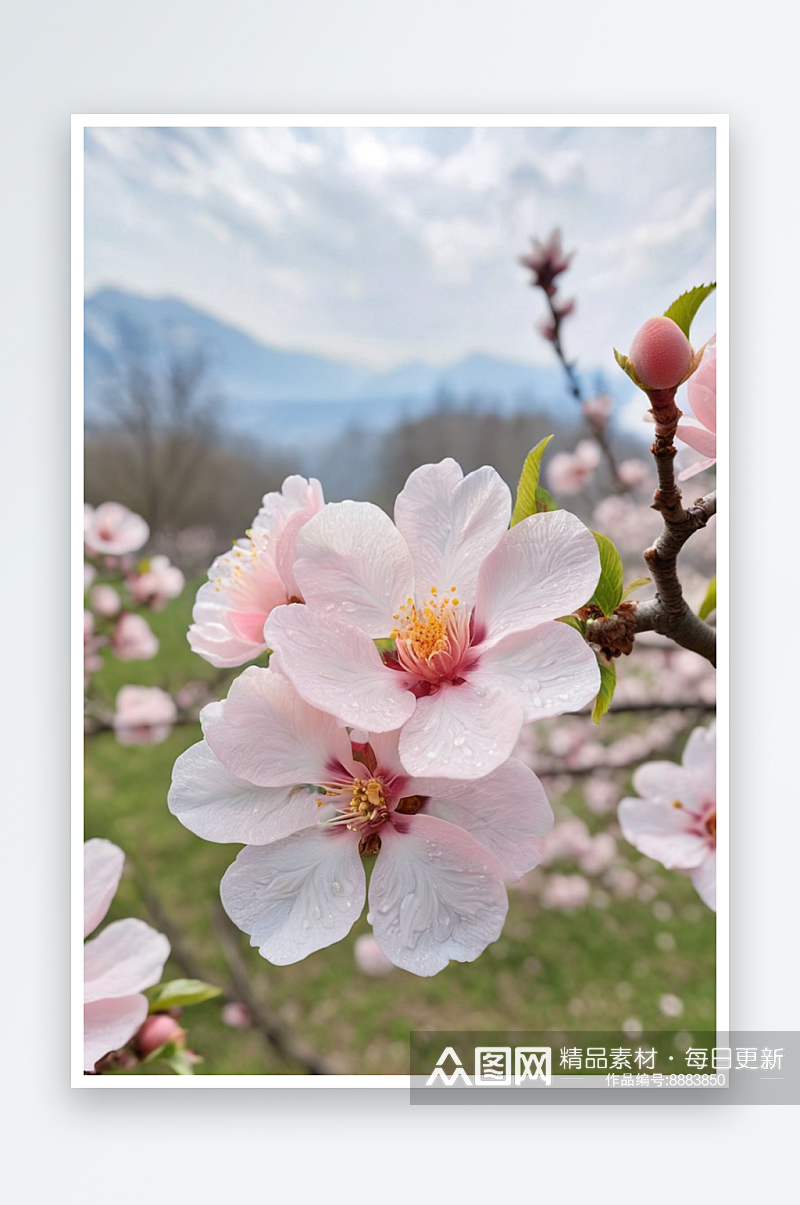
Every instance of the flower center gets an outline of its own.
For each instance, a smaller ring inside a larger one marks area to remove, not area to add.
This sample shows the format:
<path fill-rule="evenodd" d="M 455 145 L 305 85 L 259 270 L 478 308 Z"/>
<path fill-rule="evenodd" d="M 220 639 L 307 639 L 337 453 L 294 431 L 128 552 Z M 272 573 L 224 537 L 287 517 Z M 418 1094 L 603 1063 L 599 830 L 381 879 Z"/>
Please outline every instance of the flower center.
<path fill-rule="evenodd" d="M 372 777 L 367 780 L 353 778 L 351 786 L 336 787 L 325 791 L 326 796 L 338 796 L 341 801 L 350 793 L 349 803 L 337 810 L 337 814 L 327 823 L 334 825 L 343 825 L 353 831 L 358 832 L 379 827 L 390 816 L 383 785 L 379 779 Z M 327 800 L 323 798 L 317 802 L 321 807 Z"/>
<path fill-rule="evenodd" d="M 396 643 L 398 659 L 402 668 L 430 682 L 436 682 L 453 677 L 461 664 L 469 647 L 469 609 L 461 606 L 454 586 L 444 598 L 439 598 L 436 587 L 431 587 L 430 597 L 418 606 L 410 596 L 393 617 L 397 624 L 391 635 Z"/>
<path fill-rule="evenodd" d="M 707 819 L 705 823 L 706 830 L 713 839 L 716 840 L 716 811 L 714 811 Z"/>

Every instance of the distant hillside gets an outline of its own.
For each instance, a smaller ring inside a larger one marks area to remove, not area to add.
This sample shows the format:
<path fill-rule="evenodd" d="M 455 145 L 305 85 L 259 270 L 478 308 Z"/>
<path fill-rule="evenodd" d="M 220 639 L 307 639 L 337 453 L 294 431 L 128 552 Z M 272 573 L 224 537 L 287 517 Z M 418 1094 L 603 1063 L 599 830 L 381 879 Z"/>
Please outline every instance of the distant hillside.
<path fill-rule="evenodd" d="M 220 420 L 231 433 L 289 448 L 330 441 L 356 426 L 365 431 L 386 432 L 406 420 L 422 417 L 443 405 L 458 409 L 477 404 L 481 410 L 508 415 L 520 411 L 574 417 L 574 402 L 567 396 L 559 365 L 545 367 L 476 354 L 441 369 L 424 363 L 411 363 L 381 374 L 347 362 L 273 348 L 189 305 L 173 298 L 149 298 L 115 289 L 102 289 L 85 299 L 85 396 L 87 421 L 102 422 L 105 412 L 104 395 L 110 369 L 119 355 L 126 329 L 144 335 L 153 360 L 165 362 L 177 349 L 201 349 L 209 362 L 209 376 L 224 404 Z M 624 380 L 611 382 L 619 402 L 627 397 Z"/>

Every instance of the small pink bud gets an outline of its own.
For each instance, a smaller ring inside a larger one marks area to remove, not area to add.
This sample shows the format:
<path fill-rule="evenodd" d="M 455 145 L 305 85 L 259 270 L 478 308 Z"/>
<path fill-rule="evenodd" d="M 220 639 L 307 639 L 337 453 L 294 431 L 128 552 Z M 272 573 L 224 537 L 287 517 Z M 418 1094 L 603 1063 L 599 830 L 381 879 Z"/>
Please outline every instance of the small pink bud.
<path fill-rule="evenodd" d="M 146 1056 L 169 1041 L 176 1041 L 185 1037 L 185 1032 L 173 1017 L 165 1013 L 161 1014 L 156 1013 L 147 1017 L 137 1033 L 136 1041 L 142 1056 Z"/>
<path fill-rule="evenodd" d="M 628 357 L 640 381 L 651 390 L 662 390 L 674 388 L 682 381 L 689 369 L 692 359 L 692 348 L 685 334 L 672 319 L 662 316 L 651 318 L 641 327 L 632 340 Z"/>

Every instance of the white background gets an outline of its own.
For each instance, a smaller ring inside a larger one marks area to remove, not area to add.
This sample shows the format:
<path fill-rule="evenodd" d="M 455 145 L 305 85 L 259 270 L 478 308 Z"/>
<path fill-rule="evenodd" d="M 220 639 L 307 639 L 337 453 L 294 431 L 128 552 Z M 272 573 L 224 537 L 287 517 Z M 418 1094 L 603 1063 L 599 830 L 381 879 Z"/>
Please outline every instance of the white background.
<path fill-rule="evenodd" d="M 796 924 L 798 817 L 797 787 L 796 460 L 797 237 L 796 40 L 774 0 L 760 4 L 754 26 L 720 3 L 534 5 L 506 0 L 296 1 L 291 9 L 272 0 L 94 2 L 32 0 L 6 11 L 0 48 L 4 165 L 0 203 L 3 276 L 0 303 L 3 355 L 2 528 L 6 573 L 3 595 L 3 985 L 1 989 L 5 1158 L 1 1181 L 10 1201 L 232 1201 L 242 1197 L 478 1199 L 504 1191 L 539 1197 L 550 1188 L 563 1200 L 700 1199 L 708 1191 L 772 1199 L 789 1163 L 795 1109 L 544 1110 L 538 1109 L 410 1110 L 405 1094 L 376 1091 L 79 1092 L 68 1086 L 68 799 L 69 157 L 69 113 L 459 113 L 730 113 L 731 125 L 732 662 L 731 1027 L 799 1028 Z"/>

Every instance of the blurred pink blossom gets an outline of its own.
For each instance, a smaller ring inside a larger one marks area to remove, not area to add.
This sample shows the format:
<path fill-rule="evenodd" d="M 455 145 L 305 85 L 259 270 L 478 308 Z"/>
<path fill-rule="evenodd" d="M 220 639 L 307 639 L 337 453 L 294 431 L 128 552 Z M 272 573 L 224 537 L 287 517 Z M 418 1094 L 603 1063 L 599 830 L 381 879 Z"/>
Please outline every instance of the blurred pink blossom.
<path fill-rule="evenodd" d="M 579 874 L 565 875 L 557 873 L 548 876 L 540 896 L 541 907 L 569 912 L 575 911 L 585 906 L 589 901 L 591 894 L 591 888 L 588 880 Z"/>
<path fill-rule="evenodd" d="M 592 839 L 586 824 L 578 818 L 572 818 L 556 823 L 550 833 L 540 843 L 543 865 L 548 866 L 556 861 L 563 860 L 576 861 L 591 848 Z"/>
<path fill-rule="evenodd" d="M 121 661 L 136 660 L 146 660 L 155 656 L 159 648 L 159 641 L 144 618 L 134 613 L 126 612 L 120 616 L 110 641 L 115 656 Z"/>
<path fill-rule="evenodd" d="M 149 528 L 145 520 L 118 502 L 107 502 L 100 505 L 96 510 L 89 506 L 84 507 L 84 543 L 89 550 L 96 554 L 107 554 L 119 556 L 139 550 L 146 542 L 149 536 Z"/>
<path fill-rule="evenodd" d="M 97 571 L 95 567 L 88 562 L 84 562 L 84 593 L 88 591 L 92 584 L 96 576 Z"/>
<path fill-rule="evenodd" d="M 108 618 L 115 616 L 120 611 L 121 605 L 119 594 L 110 584 L 98 584 L 91 589 L 90 596 L 90 605 L 96 614 Z"/>
<path fill-rule="evenodd" d="M 186 1037 L 186 1032 L 171 1015 L 164 1013 L 156 1013 L 147 1017 L 136 1034 L 136 1044 L 141 1055 L 145 1057 L 152 1053 L 168 1042 L 180 1042 Z"/>
<path fill-rule="evenodd" d="M 580 493 L 589 485 L 600 462 L 600 451 L 594 441 L 582 440 L 577 445 L 574 453 L 560 452 L 553 456 L 547 466 L 548 483 L 556 494 L 569 495 Z"/>
<path fill-rule="evenodd" d="M 223 1005 L 221 1012 L 221 1018 L 224 1024 L 232 1028 L 237 1028 L 242 1029 L 249 1028 L 252 1024 L 252 1016 L 247 1006 L 240 1002 L 228 1002 Z"/>
<path fill-rule="evenodd" d="M 639 767 L 633 777 L 633 787 L 639 797 L 623 799 L 618 808 L 619 821 L 625 838 L 642 853 L 660 862 L 667 868 L 687 870 L 700 897 L 710 908 L 715 909 L 716 901 L 716 747 L 715 726 L 714 722 L 707 728 L 694 729 L 686 745 L 681 766 L 671 762 L 651 762 Z"/>
<path fill-rule="evenodd" d="M 651 475 L 651 467 L 644 461 L 636 458 L 623 461 L 618 468 L 618 474 L 620 481 L 630 489 L 634 489 L 645 483 Z"/>
<path fill-rule="evenodd" d="M 167 738 L 177 717 L 177 707 L 172 697 L 160 688 L 129 685 L 122 688 L 117 694 L 113 725 L 118 742 L 127 745 L 160 743 Z"/>
<path fill-rule="evenodd" d="M 374 937 L 369 934 L 362 934 L 356 940 L 354 946 L 354 956 L 359 969 L 366 974 L 372 976 L 381 976 L 395 969 L 394 964 L 383 952 Z"/>
<path fill-rule="evenodd" d="M 535 237 L 531 241 L 531 250 L 528 255 L 520 257 L 520 263 L 533 273 L 532 285 L 543 289 L 551 297 L 556 291 L 554 280 L 568 268 L 575 253 L 564 254 L 562 246 L 560 229 L 554 229 L 544 242 Z"/>
<path fill-rule="evenodd" d="M 583 412 L 597 427 L 604 428 L 614 408 L 614 401 L 612 396 L 608 394 L 600 394 L 595 397 L 585 401 L 582 406 Z"/>
<path fill-rule="evenodd" d="M 181 570 L 171 564 L 168 557 L 164 555 L 156 555 L 150 558 L 145 569 L 140 573 L 128 578 L 128 585 L 137 603 L 149 606 L 156 611 L 162 609 L 168 600 L 179 596 L 185 586 L 185 579 Z"/>
<path fill-rule="evenodd" d="M 306 522 L 324 507 L 322 487 L 317 480 L 292 475 L 284 481 L 281 491 L 267 494 L 246 538 L 238 540 L 230 551 L 217 558 L 208 571 L 209 581 L 198 590 L 188 637 L 192 650 L 217 667 L 234 667 L 252 660 L 267 650 L 264 634 L 265 621 L 276 607 L 304 601 L 294 575 L 295 547 L 298 535 Z"/>
<path fill-rule="evenodd" d="M 593 875 L 601 874 L 614 864 L 617 854 L 617 847 L 614 839 L 609 833 L 601 832 L 592 837 L 589 848 L 581 856 L 579 860 L 580 869 L 586 874 Z"/>
<path fill-rule="evenodd" d="M 148 1000 L 142 993 L 144 989 L 159 982 L 170 948 L 168 939 L 137 918 L 115 921 L 84 946 L 84 1071 L 92 1071 L 100 1058 L 126 1044 L 145 1020 L 148 1010 Z M 96 838 L 84 843 L 84 937 L 92 932 L 105 916 L 118 887 L 124 863 L 123 851 L 106 839 Z"/>
<path fill-rule="evenodd" d="M 679 473 L 678 479 L 682 481 L 692 477 L 716 463 L 716 334 L 706 347 L 700 366 L 687 381 L 688 400 L 695 418 L 682 420 L 677 427 L 677 437 L 700 454 L 701 459 Z"/>

